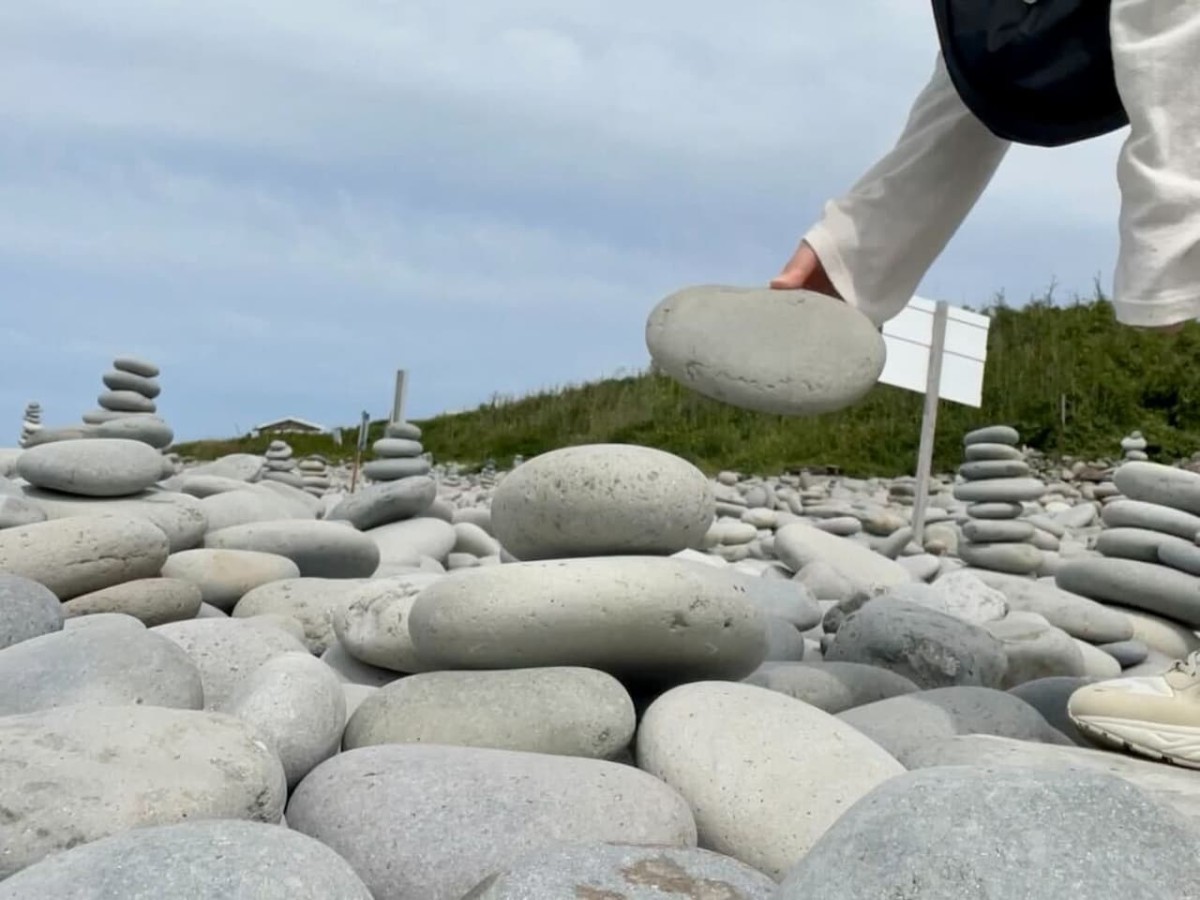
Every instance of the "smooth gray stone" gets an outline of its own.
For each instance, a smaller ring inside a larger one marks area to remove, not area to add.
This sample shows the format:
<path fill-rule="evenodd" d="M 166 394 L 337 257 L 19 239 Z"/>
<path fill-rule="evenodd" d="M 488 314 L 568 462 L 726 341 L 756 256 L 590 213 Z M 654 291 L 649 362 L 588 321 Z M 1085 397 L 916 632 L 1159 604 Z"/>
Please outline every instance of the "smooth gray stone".
<path fill-rule="evenodd" d="M 338 752 L 343 730 L 347 721 L 346 698 L 337 675 L 321 661 L 306 653 L 294 652 L 272 657 L 240 683 L 229 698 L 221 705 L 220 710 L 249 723 L 279 757 L 283 765 L 289 789 L 293 789 L 314 767 Z"/>
<path fill-rule="evenodd" d="M 1200 533 L 1200 516 L 1161 505 L 1128 499 L 1121 499 L 1105 504 L 1101 514 L 1104 524 L 1110 528 L 1138 528 L 1156 531 L 1191 541 Z"/>
<path fill-rule="evenodd" d="M 332 619 L 335 611 L 348 605 L 352 590 L 366 581 L 361 579 L 303 577 L 272 582 L 250 589 L 238 602 L 230 614 L 235 618 L 274 614 L 291 617 L 301 626 L 304 644 L 312 654 L 319 656 L 336 640 Z"/>
<path fill-rule="evenodd" d="M 804 583 L 788 579 L 778 580 L 759 577 L 747 577 L 745 584 L 749 597 L 764 614 L 788 622 L 798 631 L 806 631 L 819 625 L 823 616 L 821 608 Z"/>
<path fill-rule="evenodd" d="M 157 378 L 160 374 L 159 366 L 140 358 L 129 356 L 125 356 L 114 359 L 113 368 L 119 371 L 127 372 L 147 378 Z"/>
<path fill-rule="evenodd" d="M 1092 747 L 1092 743 L 1082 734 L 1068 715 L 1067 708 L 1070 697 L 1077 689 L 1100 680 L 1093 677 L 1054 676 L 1028 681 L 1009 689 L 1010 693 L 1024 701 L 1037 710 L 1049 724 L 1078 746 Z"/>
<path fill-rule="evenodd" d="M 64 623 L 64 614 L 61 603 L 54 593 L 38 582 L 17 575 L 0 573 L 0 651 L 29 640 L 61 631 Z"/>
<path fill-rule="evenodd" d="M 427 475 L 431 469 L 431 463 L 423 457 L 411 458 L 377 459 L 367 462 L 362 469 L 363 474 L 373 482 L 386 482 L 400 479 Z"/>
<path fill-rule="evenodd" d="M 1172 508 L 1195 514 L 1200 514 L 1200 474 L 1178 468 L 1150 462 L 1135 461 L 1122 464 L 1114 472 L 1113 483 L 1120 492 L 1131 500 L 1139 500 Z"/>
<path fill-rule="evenodd" d="M 734 859 L 704 849 L 648 847 L 614 844 L 581 844 L 533 854 L 516 859 L 463 896 L 462 900 L 557 900 L 581 897 L 588 900 L 663 900 L 668 897 L 697 898 L 704 900 L 771 900 L 778 884 L 766 875 Z"/>
<path fill-rule="evenodd" d="M 765 661 L 786 662 L 793 662 L 803 660 L 805 651 L 805 642 L 802 633 L 790 623 L 775 616 L 766 615 L 766 630 L 768 642 L 768 647 Z"/>
<path fill-rule="evenodd" d="M 1036 709 L 1010 693 L 981 687 L 957 686 L 902 695 L 843 711 L 836 716 L 865 734 L 907 767 L 907 756 L 928 744 L 959 734 L 983 733 L 1066 746 L 1070 741 L 1050 725 Z"/>
<path fill-rule="evenodd" d="M 389 422 L 385 427 L 384 433 L 386 438 L 393 438 L 411 440 L 420 440 L 422 435 L 422 431 L 420 427 L 413 423 L 405 421 Z"/>
<path fill-rule="evenodd" d="M 0 494 L 0 530 L 8 528 L 14 528 L 46 521 L 47 515 L 43 509 L 34 502 L 21 495 Z"/>
<path fill-rule="evenodd" d="M 87 411 L 82 416 L 82 421 L 87 425 L 94 426 L 118 420 L 130 415 L 136 415 L 133 413 L 123 412 L 100 408 Z M 89 436 L 94 429 L 88 428 Z"/>
<path fill-rule="evenodd" d="M 1110 608 L 1087 597 L 1065 590 L 1053 583 L 1040 582 L 1032 579 L 977 569 L 967 569 L 970 573 L 1005 595 L 1011 609 L 1038 613 L 1053 625 L 1061 629 L 1073 637 L 1093 643 L 1103 643 L 1127 640 L 1134 636 L 1134 625 L 1123 611 Z"/>
<path fill-rule="evenodd" d="M 75 427 L 44 428 L 29 435 L 26 450 L 47 444 L 92 438 L 92 425 L 86 425 Z"/>
<path fill-rule="evenodd" d="M 964 436 L 963 441 L 965 447 L 976 446 L 982 444 L 997 444 L 1009 446 L 1016 445 L 1019 440 L 1019 434 L 1015 428 L 1005 425 L 993 425 L 975 429 L 969 432 Z"/>
<path fill-rule="evenodd" d="M 67 618 L 63 624 L 63 632 L 79 630 L 87 628 L 115 628 L 130 632 L 143 633 L 148 629 L 144 623 L 132 616 L 124 613 L 110 612 L 105 612 Z"/>
<path fill-rule="evenodd" d="M 985 503 L 973 503 L 967 506 L 966 513 L 971 519 L 986 520 L 1011 520 L 1019 518 L 1023 512 L 1023 506 L 1019 503 L 987 502 Z"/>
<path fill-rule="evenodd" d="M 1119 897 L 1125 900 L 1164 900 L 1195 895 L 1200 842 L 1193 823 L 1122 778 L 1090 771 L 998 766 L 954 766 L 908 772 L 882 784 L 846 812 L 785 878 L 775 900 L 853 900 L 905 896 L 925 900 L 962 900 L 967 897 L 1057 900 L 1068 897 Z"/>
<path fill-rule="evenodd" d="M 743 682 L 779 692 L 832 714 L 892 697 L 916 692 L 921 689 L 910 680 L 894 672 L 875 666 L 857 663 L 820 661 L 816 662 L 766 662 Z"/>
<path fill-rule="evenodd" d="M 160 529 L 145 520 L 128 516 L 113 515 L 102 517 L 79 517 L 54 520 L 0 531 L 0 571 L 22 576 L 41 583 L 63 600 L 137 578 L 154 577 L 160 570 L 168 554 L 167 538 Z"/>
<path fill-rule="evenodd" d="M 353 657 L 362 663 L 392 672 L 393 681 L 399 672 L 412 673 L 428 671 L 431 667 L 418 656 L 409 628 L 412 607 L 422 590 L 439 580 L 441 576 L 435 573 L 415 572 L 409 574 L 374 578 L 353 589 L 330 616 L 339 644 Z"/>
<path fill-rule="evenodd" d="M 1157 548 L 1158 556 L 1158 562 L 1194 576 L 1200 576 L 1200 547 L 1180 539 L 1176 541 L 1171 541 L 1160 543 Z"/>
<path fill-rule="evenodd" d="M 114 369 L 107 372 L 102 376 L 103 384 L 112 391 L 132 391 L 152 400 L 160 394 L 162 386 L 153 378 L 148 378 L 131 372 Z"/>
<path fill-rule="evenodd" d="M 231 716 L 152 706 L 105 706 L 86 704 L 0 718 L 0 807 L 6 811 L 0 820 L 0 881 L 38 861 L 82 844 L 140 827 L 206 819 L 241 819 L 278 823 L 287 794 L 282 764 L 250 726 Z"/>
<path fill-rule="evenodd" d="M 1099 553 L 1107 557 L 1133 560 L 1156 564 L 1160 563 L 1160 549 L 1167 544 L 1182 545 L 1187 550 L 1200 550 L 1195 544 L 1184 539 L 1160 532 L 1137 528 L 1118 527 L 1105 529 L 1097 537 L 1095 548 Z"/>
<path fill-rule="evenodd" d="M 1032 544 L 1016 543 L 974 543 L 964 541 L 959 543 L 958 552 L 961 559 L 969 567 L 1017 575 L 1029 575 L 1038 571 L 1044 560 L 1043 552 Z"/>
<path fill-rule="evenodd" d="M 389 483 L 371 485 L 353 494 L 349 494 L 324 517 L 328 520 L 345 520 L 351 522 L 361 532 L 390 523 L 422 516 L 433 502 L 437 493 L 437 483 L 429 476 L 416 476 Z"/>
<path fill-rule="evenodd" d="M 1023 478 L 1029 476 L 1031 471 L 1029 464 L 1024 459 L 986 459 L 967 462 L 961 465 L 958 470 L 958 475 L 968 481 L 1005 478 Z"/>
<path fill-rule="evenodd" d="M 954 486 L 953 495 L 958 500 L 969 503 L 1015 503 L 1038 500 L 1046 491 L 1046 486 L 1041 480 L 1034 478 L 1001 478 L 981 481 L 960 483 Z"/>
<path fill-rule="evenodd" d="M 155 627 L 152 632 L 170 639 L 185 651 L 200 672 L 205 708 L 213 711 L 227 702 L 244 680 L 270 659 L 291 652 L 308 652 L 304 644 L 296 637 L 278 628 L 248 620 L 224 618 L 200 618 Z"/>
<path fill-rule="evenodd" d="M 137 619 L 149 627 L 194 618 L 203 600 L 200 589 L 192 583 L 178 579 L 160 578 L 137 579 L 74 598 L 64 604 L 64 612 L 71 617 L 82 617 L 105 613 L 122 613 Z"/>
<path fill-rule="evenodd" d="M 162 475 L 162 458 L 160 453 L 140 441 L 111 438 L 88 438 L 40 445 L 26 450 L 17 462 L 17 473 L 32 485 L 78 496 L 97 497 L 119 497 L 137 494 L 154 484 Z"/>
<path fill-rule="evenodd" d="M 133 391 L 110 391 L 103 392 L 98 398 L 98 403 L 101 408 L 116 412 L 139 413 L 153 413 L 157 410 L 154 401 Z"/>
<path fill-rule="evenodd" d="M 1099 750 L 1093 747 L 1064 747 L 988 735 L 963 735 L 941 742 L 931 743 L 910 755 L 909 766 L 915 770 L 937 766 L 982 765 L 990 767 L 1007 766 L 1050 768 L 1065 768 L 1096 772 L 1122 778 L 1148 793 L 1158 802 L 1184 816 L 1196 827 L 1200 827 L 1200 781 L 1193 771 L 1127 755 Z M 1152 896 L 1167 898 L 1169 894 Z"/>
<path fill-rule="evenodd" d="M 981 443 L 964 446 L 964 459 L 969 462 L 992 460 L 1019 460 L 1024 458 L 1023 452 L 1017 447 L 999 443 Z"/>
<path fill-rule="evenodd" d="M 224 456 L 212 462 L 203 464 L 189 469 L 189 476 L 215 476 L 229 478 L 249 483 L 255 481 L 261 474 L 265 465 L 263 457 L 255 454 L 243 454 L 239 453 Z"/>
<path fill-rule="evenodd" d="M 1137 640 L 1100 644 L 1099 649 L 1111 656 L 1125 669 L 1142 664 L 1148 659 L 1150 651 L 1145 644 Z"/>
<path fill-rule="evenodd" d="M 631 766 L 606 761 L 491 749 L 412 744 L 374 746 L 343 752 L 315 768 L 291 796 L 286 812 L 289 827 L 325 843 L 351 863 L 376 900 L 457 900 L 487 877 L 527 854 L 580 843 L 619 842 L 687 847 L 696 845 L 696 823 L 686 800 L 660 780 Z"/>
<path fill-rule="evenodd" d="M 658 369 L 690 390 L 733 406 L 778 415 L 812 415 L 844 408 L 860 400 L 877 382 L 886 360 L 886 346 L 875 324 L 858 310 L 833 298 L 808 290 L 780 292 L 767 289 L 706 285 L 680 289 L 659 302 L 647 317 L 645 343 Z"/>
<path fill-rule="evenodd" d="M 1074 639 L 1065 632 L 1053 626 L 1043 617 L 1035 613 L 1013 611 L 1003 620 L 986 623 L 983 627 L 1003 642 L 1008 661 L 1007 671 L 1000 688 L 1008 689 L 1022 683 L 1052 676 L 1080 677 L 1086 674 L 1087 670 L 1085 659 Z"/>
<path fill-rule="evenodd" d="M 256 822 L 223 819 L 135 829 L 60 852 L 25 869 L 0 884 L 0 900 L 30 900 L 34 898 L 70 898 L 74 900 L 149 900 L 153 898 L 186 898 L 190 900 L 372 900 L 370 893 L 347 862 L 321 843 L 285 827 Z"/>
<path fill-rule="evenodd" d="M 74 704 L 107 705 L 140 705 L 200 710 L 204 700 L 200 673 L 185 652 L 162 636 L 146 630 L 129 631 L 123 628 L 100 627 L 69 630 L 42 635 L 0 650 L 0 716 L 13 715 Z"/>
<path fill-rule="evenodd" d="M 1013 520 L 991 520 L 983 519 L 964 523 L 962 533 L 966 540 L 973 543 L 1025 542 L 1033 538 L 1036 530 L 1034 526 L 1027 521 Z"/>
<path fill-rule="evenodd" d="M 396 438 L 383 438 L 372 444 L 372 450 L 376 457 L 383 458 L 411 458 L 420 456 L 424 451 L 422 444 L 416 440 Z"/>
<path fill-rule="evenodd" d="M 346 725 L 342 746 L 347 750 L 379 744 L 416 743 L 482 747 L 611 760 L 630 745 L 636 725 L 634 702 L 619 681 L 598 670 L 573 667 L 547 667 L 534 669 L 481 672 L 430 672 L 401 679 L 381 688 L 362 703 Z"/>
<path fill-rule="evenodd" d="M 876 665 L 897 673 L 926 689 L 956 685 L 999 687 L 1005 675 L 1007 660 L 1002 643 L 982 628 L 952 616 L 908 602 L 884 597 L 868 603 L 844 621 L 823 657 L 830 662 L 853 662 Z"/>
<path fill-rule="evenodd" d="M 97 438 L 124 439 L 139 441 L 159 450 L 169 447 L 174 439 L 173 429 L 159 417 L 151 415 L 131 414 L 95 425 L 92 430 L 92 435 Z"/>
<path fill-rule="evenodd" d="M 1102 601 L 1118 603 L 1153 612 L 1194 628 L 1200 628 L 1200 581 L 1195 577 L 1164 566 L 1131 560 L 1090 557 L 1066 561 L 1055 576 L 1057 584 L 1064 589 Z"/>
<path fill-rule="evenodd" d="M 1060 539 L 1066 535 L 1066 528 L 1063 523 L 1049 516 L 1041 514 L 1035 514 L 1027 517 L 1025 520 L 1039 530 L 1044 531 L 1055 537 Z M 1085 524 L 1078 527 L 1084 527 Z"/>
<path fill-rule="evenodd" d="M 369 578 L 380 564 L 380 549 L 373 540 L 350 526 L 332 522 L 286 519 L 231 526 L 206 534 L 204 548 L 248 550 L 275 554 L 289 558 L 298 566 L 302 577 L 335 578 Z"/>
<path fill-rule="evenodd" d="M 272 490 L 270 481 L 261 481 L 242 490 L 224 492 L 206 497 L 199 501 L 200 507 L 209 524 L 208 531 L 215 532 L 230 527 L 247 524 L 282 520 L 310 521 L 315 517 L 309 509 L 300 507 L 292 498 L 284 496 Z"/>

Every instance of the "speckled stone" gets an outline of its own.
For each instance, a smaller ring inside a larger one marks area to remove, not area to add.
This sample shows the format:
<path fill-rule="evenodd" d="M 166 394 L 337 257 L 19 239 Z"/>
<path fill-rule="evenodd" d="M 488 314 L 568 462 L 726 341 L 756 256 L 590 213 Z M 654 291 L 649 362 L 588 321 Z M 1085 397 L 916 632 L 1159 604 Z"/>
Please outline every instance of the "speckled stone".
<path fill-rule="evenodd" d="M 773 690 L 809 704 L 834 715 L 844 710 L 920 690 L 912 681 L 886 669 L 858 663 L 821 661 L 786 663 L 768 662 L 746 678 L 744 682 Z"/>
<path fill-rule="evenodd" d="M 0 650 L 39 636 L 60 631 L 63 626 L 64 614 L 60 600 L 45 586 L 35 581 L 16 575 L 0 573 Z"/>
<path fill-rule="evenodd" d="M 1004 766 L 960 766 L 910 771 L 883 784 L 844 813 L 815 848 L 786 876 L 776 900 L 858 900 L 888 897 L 918 897 L 922 900 L 962 900 L 967 897 L 1057 900 L 1067 897 L 1114 897 L 1150 900 L 1197 897 L 1196 861 L 1200 854 L 1200 838 L 1186 819 L 1121 778 L 1092 772 Z"/>

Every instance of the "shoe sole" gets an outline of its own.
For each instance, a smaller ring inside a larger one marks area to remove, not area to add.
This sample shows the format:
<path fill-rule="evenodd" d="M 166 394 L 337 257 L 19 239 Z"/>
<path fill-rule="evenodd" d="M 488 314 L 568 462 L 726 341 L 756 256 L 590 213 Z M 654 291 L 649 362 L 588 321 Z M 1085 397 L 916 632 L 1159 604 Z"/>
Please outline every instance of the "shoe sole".
<path fill-rule="evenodd" d="M 1144 722 L 1105 717 L 1071 717 L 1080 730 L 1104 744 L 1112 745 L 1136 755 L 1186 768 L 1200 770 L 1200 727 L 1155 725 L 1152 729 Z"/>

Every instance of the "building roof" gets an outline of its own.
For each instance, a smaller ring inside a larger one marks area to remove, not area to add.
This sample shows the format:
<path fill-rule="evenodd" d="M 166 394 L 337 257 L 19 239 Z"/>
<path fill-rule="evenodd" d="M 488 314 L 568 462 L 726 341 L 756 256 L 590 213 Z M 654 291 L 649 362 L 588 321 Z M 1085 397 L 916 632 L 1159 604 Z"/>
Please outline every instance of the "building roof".
<path fill-rule="evenodd" d="M 296 424 L 322 432 L 326 431 L 325 427 L 319 424 L 294 416 L 289 416 L 270 421 L 266 423 L 256 426 L 255 430 L 261 431 L 287 424 L 292 423 Z"/>

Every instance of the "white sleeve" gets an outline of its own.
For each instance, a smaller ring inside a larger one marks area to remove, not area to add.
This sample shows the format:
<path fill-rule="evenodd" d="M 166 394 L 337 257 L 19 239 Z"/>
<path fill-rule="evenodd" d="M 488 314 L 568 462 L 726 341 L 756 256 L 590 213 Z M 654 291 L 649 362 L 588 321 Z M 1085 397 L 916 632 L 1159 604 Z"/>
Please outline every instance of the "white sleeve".
<path fill-rule="evenodd" d="M 915 101 L 904 130 L 894 148 L 878 161 L 843 197 L 826 203 L 823 217 L 804 235 L 843 298 L 879 326 L 899 313 L 912 298 L 916 288 L 988 186 L 1011 144 L 995 136 L 965 107 L 951 81 L 939 53 L 933 76 Z"/>

